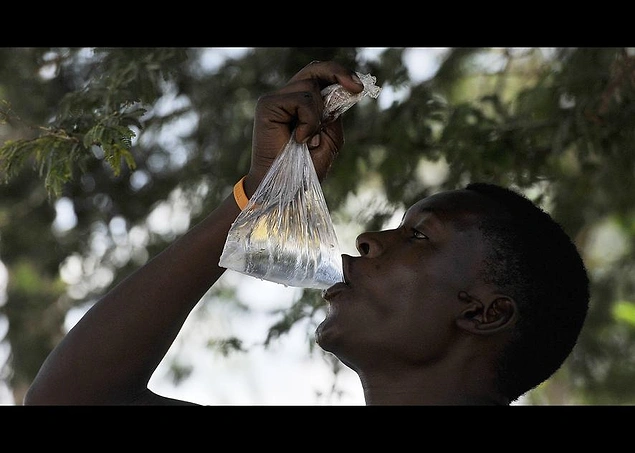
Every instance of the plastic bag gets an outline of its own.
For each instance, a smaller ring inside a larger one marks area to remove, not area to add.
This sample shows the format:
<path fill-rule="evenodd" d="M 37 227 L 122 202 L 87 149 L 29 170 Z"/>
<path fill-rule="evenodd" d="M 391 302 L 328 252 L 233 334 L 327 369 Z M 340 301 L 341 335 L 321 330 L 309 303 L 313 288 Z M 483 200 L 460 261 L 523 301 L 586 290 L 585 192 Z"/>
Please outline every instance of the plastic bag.
<path fill-rule="evenodd" d="M 296 143 L 293 133 L 291 139 L 279 154 L 247 205 L 232 224 L 219 262 L 220 266 L 262 279 L 290 286 L 325 289 L 343 280 L 341 255 L 334 227 L 307 145 Z M 334 120 L 365 96 L 377 98 L 381 89 L 375 85 L 375 77 L 356 73 L 364 85 L 364 90 L 356 94 L 350 93 L 337 84 L 322 89 L 325 104 L 323 122 Z"/>

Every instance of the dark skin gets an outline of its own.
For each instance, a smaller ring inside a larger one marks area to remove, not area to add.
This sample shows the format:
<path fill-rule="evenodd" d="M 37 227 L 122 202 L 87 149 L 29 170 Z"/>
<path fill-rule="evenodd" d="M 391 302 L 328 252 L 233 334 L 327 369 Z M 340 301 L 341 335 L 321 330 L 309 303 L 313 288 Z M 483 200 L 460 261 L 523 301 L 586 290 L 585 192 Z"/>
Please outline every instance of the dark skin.
<path fill-rule="evenodd" d="M 507 400 L 495 390 L 493 360 L 511 329 L 516 318 L 514 301 L 482 281 L 481 274 L 485 245 L 475 223 L 478 213 L 493 208 L 481 195 L 465 189 L 440 193 L 417 202 L 405 214 L 401 223 L 396 229 L 362 234 L 356 239 L 360 257 L 343 256 L 343 266 L 346 283 L 334 285 L 323 294 L 330 305 L 328 316 L 317 329 L 317 340 L 322 348 L 335 354 L 358 374 L 362 383 L 367 404 L 509 404 Z"/>
<path fill-rule="evenodd" d="M 361 257 L 343 256 L 346 283 L 336 284 L 323 294 L 329 305 L 329 313 L 317 332 L 318 345 L 333 353 L 359 374 L 367 404 L 509 404 L 495 389 L 493 360 L 517 319 L 514 301 L 479 279 L 485 245 L 473 222 L 478 212 L 492 208 L 481 196 L 469 191 L 451 191 L 421 200 L 408 210 L 401 225 L 393 230 L 359 235 L 357 244 Z M 231 194 L 202 221 L 98 301 L 71 330 L 47 358 L 25 398 L 25 404 L 195 404 L 163 397 L 147 388 L 148 382 L 180 331 L 188 315 L 225 270 L 217 265 L 231 224 L 240 212 Z M 313 62 L 302 69 L 282 89 L 258 99 L 254 123 L 251 165 L 245 181 L 245 193 L 251 197 L 295 127 L 297 142 L 308 143 L 319 179 L 324 180 L 344 142 L 341 120 L 320 125 L 323 107 L 320 89 L 337 82 L 355 94 L 363 88 L 351 71 L 334 62 Z"/>

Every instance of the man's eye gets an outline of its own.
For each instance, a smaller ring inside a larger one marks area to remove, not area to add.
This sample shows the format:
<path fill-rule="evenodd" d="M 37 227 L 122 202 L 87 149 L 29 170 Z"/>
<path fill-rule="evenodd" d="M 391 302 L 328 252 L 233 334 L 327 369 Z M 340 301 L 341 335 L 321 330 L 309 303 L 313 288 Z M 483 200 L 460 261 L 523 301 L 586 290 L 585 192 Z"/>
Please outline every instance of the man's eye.
<path fill-rule="evenodd" d="M 414 238 L 421 239 L 428 239 L 428 237 L 426 235 L 419 231 L 414 229 L 412 229 L 412 234 Z"/>

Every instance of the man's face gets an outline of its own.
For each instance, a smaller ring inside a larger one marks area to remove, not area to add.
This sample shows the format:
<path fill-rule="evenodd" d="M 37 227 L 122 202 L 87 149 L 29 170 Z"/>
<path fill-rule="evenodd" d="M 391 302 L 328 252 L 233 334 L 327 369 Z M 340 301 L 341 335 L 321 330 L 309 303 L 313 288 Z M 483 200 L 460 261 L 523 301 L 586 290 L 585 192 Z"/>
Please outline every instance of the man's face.
<path fill-rule="evenodd" d="M 322 348 L 335 354 L 345 363 L 355 370 L 387 367 L 391 369 L 424 363 L 443 355 L 457 333 L 455 321 L 465 307 L 465 302 L 458 298 L 459 291 L 477 292 L 483 284 L 479 278 L 485 250 L 482 235 L 476 224 L 477 216 L 487 205 L 487 200 L 477 193 L 465 189 L 439 193 L 418 202 L 409 208 L 397 229 L 362 234 L 356 239 L 360 257 L 343 256 L 343 266 L 346 283 L 336 284 L 324 293 L 324 297 L 329 303 L 329 313 L 317 330 L 317 341 Z"/>

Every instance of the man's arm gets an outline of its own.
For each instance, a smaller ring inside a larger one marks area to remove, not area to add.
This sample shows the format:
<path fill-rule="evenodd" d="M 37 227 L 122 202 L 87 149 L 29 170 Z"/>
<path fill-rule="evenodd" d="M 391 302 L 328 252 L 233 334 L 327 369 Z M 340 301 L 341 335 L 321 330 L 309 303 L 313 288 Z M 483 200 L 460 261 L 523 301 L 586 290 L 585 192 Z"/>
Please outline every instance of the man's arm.
<path fill-rule="evenodd" d="M 98 301 L 71 330 L 46 359 L 25 397 L 25 404 L 192 404 L 163 397 L 146 388 L 149 380 L 181 329 L 188 315 L 205 293 L 226 270 L 217 265 L 230 227 L 240 211 L 232 195 L 230 195 L 203 220 L 146 264 L 133 273 Z M 258 101 L 255 114 L 251 165 L 244 183 L 246 196 L 252 195 L 277 155 L 295 130 L 297 142 L 307 142 L 319 177 L 323 179 L 344 141 L 341 120 L 325 125 L 319 124 L 323 107 L 320 89 L 337 82 L 353 92 L 360 92 L 363 87 L 348 70 L 333 62 L 311 63 L 297 73 L 287 84 L 275 93 L 261 97 Z"/>

